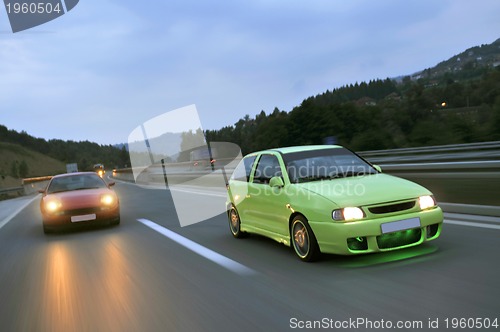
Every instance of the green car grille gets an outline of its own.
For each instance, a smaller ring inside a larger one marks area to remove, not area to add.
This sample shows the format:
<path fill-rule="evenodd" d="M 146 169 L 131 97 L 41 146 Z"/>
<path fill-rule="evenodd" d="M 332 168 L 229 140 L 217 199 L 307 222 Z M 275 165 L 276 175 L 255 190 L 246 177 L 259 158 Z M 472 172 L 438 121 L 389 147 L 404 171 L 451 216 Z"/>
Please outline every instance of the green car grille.
<path fill-rule="evenodd" d="M 400 203 L 387 205 L 374 207 L 369 207 L 368 209 L 371 213 L 376 214 L 380 214 L 396 212 L 407 210 L 413 208 L 415 205 L 415 201 L 408 201 L 410 202 L 406 202 Z"/>

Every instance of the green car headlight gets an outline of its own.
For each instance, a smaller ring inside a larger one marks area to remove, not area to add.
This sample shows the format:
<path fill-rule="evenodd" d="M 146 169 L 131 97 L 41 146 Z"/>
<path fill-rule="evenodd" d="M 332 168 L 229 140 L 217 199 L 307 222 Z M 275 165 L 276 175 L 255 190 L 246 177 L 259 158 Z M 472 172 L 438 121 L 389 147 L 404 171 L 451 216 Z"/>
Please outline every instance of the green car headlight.
<path fill-rule="evenodd" d="M 423 196 L 419 197 L 418 202 L 419 200 L 420 209 L 423 210 L 431 208 L 435 206 L 436 204 L 436 203 L 433 197 L 429 195 L 425 196 Z"/>
<path fill-rule="evenodd" d="M 332 213 L 332 218 L 337 221 L 341 221 L 343 220 L 348 221 L 361 219 L 365 217 L 363 210 L 357 207 L 346 207 L 346 208 L 334 210 Z"/>

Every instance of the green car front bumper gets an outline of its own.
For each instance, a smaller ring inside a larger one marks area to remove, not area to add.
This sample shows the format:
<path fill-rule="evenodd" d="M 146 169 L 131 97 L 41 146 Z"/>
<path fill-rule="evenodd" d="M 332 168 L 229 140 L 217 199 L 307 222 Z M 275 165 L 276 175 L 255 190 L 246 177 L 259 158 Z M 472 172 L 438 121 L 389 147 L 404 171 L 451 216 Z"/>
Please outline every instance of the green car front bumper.
<path fill-rule="evenodd" d="M 394 215 L 381 218 L 370 219 L 347 222 L 317 221 L 309 220 L 309 223 L 316 237 L 321 252 L 326 253 L 346 255 L 361 254 L 376 252 L 389 251 L 418 245 L 422 243 L 438 238 L 441 232 L 443 220 L 443 212 L 438 206 L 433 209 L 410 213 Z M 391 227 L 386 227 L 390 223 Z"/>

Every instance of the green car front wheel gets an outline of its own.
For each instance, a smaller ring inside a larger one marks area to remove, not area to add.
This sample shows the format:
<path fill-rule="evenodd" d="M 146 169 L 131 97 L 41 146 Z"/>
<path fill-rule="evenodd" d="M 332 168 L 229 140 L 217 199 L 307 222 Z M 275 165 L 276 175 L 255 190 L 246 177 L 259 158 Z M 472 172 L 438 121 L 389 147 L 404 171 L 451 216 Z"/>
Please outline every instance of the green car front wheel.
<path fill-rule="evenodd" d="M 297 255 L 302 261 L 311 262 L 317 260 L 320 255 L 319 245 L 318 247 L 317 241 L 305 217 L 301 215 L 297 215 L 293 220 L 290 228 L 291 236 L 291 240 L 294 250 Z"/>

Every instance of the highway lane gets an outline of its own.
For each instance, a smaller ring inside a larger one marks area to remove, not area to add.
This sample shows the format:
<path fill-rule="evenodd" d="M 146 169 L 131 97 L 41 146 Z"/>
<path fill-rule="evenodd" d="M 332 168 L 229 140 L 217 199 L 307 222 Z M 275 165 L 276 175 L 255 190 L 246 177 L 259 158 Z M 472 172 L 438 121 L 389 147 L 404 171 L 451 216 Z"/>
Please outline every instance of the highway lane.
<path fill-rule="evenodd" d="M 267 330 L 288 330 L 297 323 L 329 318 L 339 321 L 364 318 L 374 322 L 421 321 L 426 328 L 429 319 L 461 318 L 499 318 L 500 268 L 497 258 L 500 230 L 447 224 L 440 239 L 418 247 L 391 253 L 349 257 L 325 255 L 320 262 L 309 264 L 300 262 L 289 248 L 259 236 L 252 236 L 240 240 L 231 238 L 225 216 L 220 215 L 201 223 L 180 228 L 169 191 L 144 189 L 134 185 L 118 183 L 115 187 L 120 197 L 122 206 L 122 222 L 120 226 L 44 236 L 36 199 L 0 229 L 0 331 L 227 331 L 239 328 L 244 331 Z M 243 275 L 228 270 L 140 223 L 141 218 L 151 221 L 245 266 L 254 273 Z"/>

